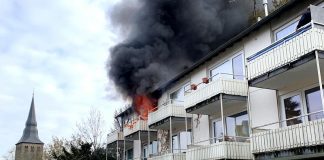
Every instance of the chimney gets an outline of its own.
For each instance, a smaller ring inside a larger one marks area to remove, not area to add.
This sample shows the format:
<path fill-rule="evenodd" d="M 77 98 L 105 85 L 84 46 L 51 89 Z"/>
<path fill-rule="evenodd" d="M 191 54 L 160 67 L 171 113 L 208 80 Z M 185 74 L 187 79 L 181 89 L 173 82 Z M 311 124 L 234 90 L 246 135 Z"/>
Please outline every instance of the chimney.
<path fill-rule="evenodd" d="M 263 4 L 265 13 L 265 16 L 268 16 L 268 0 L 263 0 Z"/>

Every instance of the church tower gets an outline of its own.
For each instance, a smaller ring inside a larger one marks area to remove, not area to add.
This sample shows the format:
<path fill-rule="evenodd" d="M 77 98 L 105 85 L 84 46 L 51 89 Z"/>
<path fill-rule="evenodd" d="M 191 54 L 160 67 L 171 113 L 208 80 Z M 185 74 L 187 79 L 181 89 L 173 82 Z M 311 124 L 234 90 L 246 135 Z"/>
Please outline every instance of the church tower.
<path fill-rule="evenodd" d="M 36 118 L 34 102 L 34 95 L 33 95 L 30 108 L 28 117 L 25 126 L 22 137 L 21 138 L 16 145 L 15 160 L 42 160 L 43 152 L 43 147 L 44 143 L 40 140 L 38 136 L 38 132 Z"/>

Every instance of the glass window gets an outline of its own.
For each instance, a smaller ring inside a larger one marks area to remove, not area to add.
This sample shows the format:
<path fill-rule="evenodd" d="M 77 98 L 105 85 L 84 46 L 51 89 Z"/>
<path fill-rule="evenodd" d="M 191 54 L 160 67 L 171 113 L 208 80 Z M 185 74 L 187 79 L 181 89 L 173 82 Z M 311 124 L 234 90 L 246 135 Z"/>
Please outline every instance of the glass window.
<path fill-rule="evenodd" d="M 180 146 L 181 152 L 183 152 L 187 149 L 187 145 L 190 145 L 191 143 L 191 132 L 181 132 L 180 135 Z"/>
<path fill-rule="evenodd" d="M 244 112 L 244 114 L 237 117 L 236 118 L 236 125 L 235 123 L 236 127 L 235 127 L 236 129 L 236 136 L 245 137 L 249 137 L 249 133 L 248 118 L 247 112 Z"/>
<path fill-rule="evenodd" d="M 145 158 L 149 157 L 148 156 L 148 150 L 147 145 L 144 145 L 143 149 L 144 147 L 143 152 L 144 159 Z"/>
<path fill-rule="evenodd" d="M 232 66 L 231 61 L 226 61 L 226 62 L 215 68 L 210 71 L 210 76 L 212 81 L 218 78 L 232 78 Z"/>
<path fill-rule="evenodd" d="M 300 95 L 297 95 L 284 99 L 284 107 L 286 118 L 287 119 L 292 118 L 297 116 L 301 116 L 302 113 L 301 108 L 301 97 Z M 289 120 L 286 122 L 287 126 L 296 124 L 301 123 L 302 123 L 302 118 L 300 117 L 301 118 L 297 118 Z"/>
<path fill-rule="evenodd" d="M 219 139 L 222 139 L 223 135 L 222 122 L 221 120 L 215 120 L 217 121 L 213 121 L 213 133 L 214 143 L 218 142 Z"/>
<path fill-rule="evenodd" d="M 184 100 L 185 91 L 189 89 L 190 89 L 190 83 L 187 83 L 184 85 L 176 91 L 170 94 L 170 98 L 172 101 L 172 103 L 182 103 Z"/>
<path fill-rule="evenodd" d="M 172 137 L 172 145 L 173 153 L 179 153 L 179 143 L 178 136 L 176 135 Z"/>
<path fill-rule="evenodd" d="M 154 154 L 158 153 L 158 142 L 157 141 L 153 141 L 151 145 L 151 153 Z"/>
<path fill-rule="evenodd" d="M 170 95 L 170 97 L 172 101 L 172 103 L 176 103 L 184 100 L 184 90 L 185 89 L 181 88 L 180 89 L 174 92 Z"/>
<path fill-rule="evenodd" d="M 243 137 L 248 137 L 249 135 L 248 117 L 247 112 L 243 112 L 227 117 L 226 120 L 226 125 L 227 135 L 231 137 L 229 138 L 232 138 L 236 136 Z"/>
<path fill-rule="evenodd" d="M 190 93 L 191 89 L 190 83 L 187 83 L 184 88 L 184 95 L 185 95 L 189 93 Z"/>
<path fill-rule="evenodd" d="M 156 141 L 152 141 L 149 146 L 148 149 L 148 154 L 152 154 L 155 155 L 158 151 L 157 152 L 158 142 Z"/>
<path fill-rule="evenodd" d="M 132 160 L 133 158 L 133 149 L 129 149 L 131 150 L 127 150 L 127 158 L 128 160 Z"/>
<path fill-rule="evenodd" d="M 226 126 L 227 136 L 234 137 L 235 137 L 236 133 L 235 135 L 235 117 L 226 117 Z"/>
<path fill-rule="evenodd" d="M 244 78 L 243 59 L 243 54 L 241 54 L 233 58 L 232 62 L 233 64 L 233 71 L 234 79 L 238 79 L 243 80 Z"/>
<path fill-rule="evenodd" d="M 244 79 L 244 60 L 243 55 L 242 53 L 230 59 L 222 64 L 211 70 L 210 69 L 210 74 L 211 80 L 214 80 L 218 78 L 222 78 L 237 79 Z"/>
<path fill-rule="evenodd" d="M 306 91 L 305 92 L 307 107 L 307 112 L 309 113 L 313 113 L 319 111 L 323 109 L 322 106 L 320 91 L 320 89 L 321 88 L 317 87 Z M 318 119 L 324 118 L 323 112 L 319 113 L 318 113 L 310 115 L 308 117 L 310 121 Z"/>
<path fill-rule="evenodd" d="M 296 21 L 292 23 L 287 26 L 284 27 L 279 29 L 276 31 L 275 32 L 275 40 L 277 41 L 283 38 L 296 31 L 296 28 L 298 24 L 298 21 Z"/>

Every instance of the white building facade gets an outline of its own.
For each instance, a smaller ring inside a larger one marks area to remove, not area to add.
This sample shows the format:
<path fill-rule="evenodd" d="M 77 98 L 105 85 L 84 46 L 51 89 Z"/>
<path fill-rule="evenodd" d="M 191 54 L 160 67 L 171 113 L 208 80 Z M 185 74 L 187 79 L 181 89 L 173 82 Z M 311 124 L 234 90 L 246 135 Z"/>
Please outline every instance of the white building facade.
<path fill-rule="evenodd" d="M 158 101 L 157 109 L 149 113 L 148 120 L 139 120 L 134 112 L 130 109 L 121 113 L 117 118 L 121 119 L 122 124 L 121 129 L 108 135 L 108 146 L 115 149 L 117 159 L 148 159 L 157 160 L 162 159 L 179 160 L 226 159 L 299 159 L 320 157 L 324 156 L 324 99 L 322 77 L 324 70 L 324 4 L 322 0 L 310 0 L 300 1 L 292 0 L 280 8 L 236 36 L 205 57 L 188 69 L 170 81 L 161 91 L 162 95 Z M 301 17 L 306 15 L 308 9 L 310 13 L 310 21 L 296 29 Z M 136 122 L 132 127 L 124 124 Z"/>

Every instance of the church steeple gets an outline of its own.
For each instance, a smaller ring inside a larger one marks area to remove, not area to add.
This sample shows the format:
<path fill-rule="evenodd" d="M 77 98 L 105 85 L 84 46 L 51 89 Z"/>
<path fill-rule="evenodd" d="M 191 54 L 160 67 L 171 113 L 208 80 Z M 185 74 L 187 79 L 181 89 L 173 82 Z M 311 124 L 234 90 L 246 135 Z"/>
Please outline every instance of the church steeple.
<path fill-rule="evenodd" d="M 33 95 L 29 112 L 28 117 L 26 122 L 25 127 L 23 134 L 21 138 L 18 142 L 17 144 L 24 143 L 40 144 L 44 144 L 39 138 L 38 133 L 36 117 L 34 101 L 34 92 Z"/>

